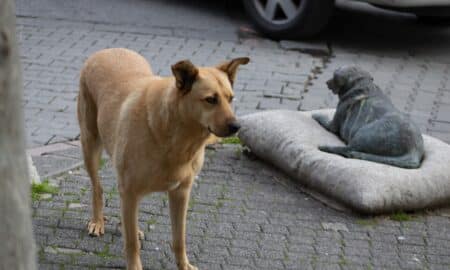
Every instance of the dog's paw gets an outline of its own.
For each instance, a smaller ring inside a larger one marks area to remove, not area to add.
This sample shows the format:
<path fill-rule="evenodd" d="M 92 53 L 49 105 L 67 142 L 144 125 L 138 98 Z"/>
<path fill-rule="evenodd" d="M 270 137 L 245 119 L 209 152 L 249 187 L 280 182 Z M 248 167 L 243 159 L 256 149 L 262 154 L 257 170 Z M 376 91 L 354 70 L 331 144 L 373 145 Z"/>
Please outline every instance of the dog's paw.
<path fill-rule="evenodd" d="M 104 234 L 104 219 L 99 219 L 101 220 L 90 220 L 88 223 L 88 233 L 90 236 L 97 237 Z"/>
<path fill-rule="evenodd" d="M 178 264 L 178 270 L 198 270 L 198 268 L 194 266 L 189 263 L 185 263 L 183 264 Z"/>
<path fill-rule="evenodd" d="M 144 232 L 142 230 L 138 230 L 138 236 L 139 240 L 144 240 L 145 238 Z"/>
<path fill-rule="evenodd" d="M 185 268 L 182 269 L 184 270 L 198 270 L 198 268 L 188 263 Z"/>

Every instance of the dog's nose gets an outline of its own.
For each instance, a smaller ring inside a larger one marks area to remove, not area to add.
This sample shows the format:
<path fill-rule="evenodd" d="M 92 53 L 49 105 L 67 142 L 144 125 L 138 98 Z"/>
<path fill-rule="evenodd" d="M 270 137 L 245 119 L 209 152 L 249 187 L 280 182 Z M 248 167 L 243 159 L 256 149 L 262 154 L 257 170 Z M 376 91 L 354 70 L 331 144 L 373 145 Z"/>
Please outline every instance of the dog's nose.
<path fill-rule="evenodd" d="M 237 122 L 233 122 L 228 125 L 229 131 L 229 132 L 233 134 L 234 133 L 235 133 L 239 130 L 241 126 Z"/>

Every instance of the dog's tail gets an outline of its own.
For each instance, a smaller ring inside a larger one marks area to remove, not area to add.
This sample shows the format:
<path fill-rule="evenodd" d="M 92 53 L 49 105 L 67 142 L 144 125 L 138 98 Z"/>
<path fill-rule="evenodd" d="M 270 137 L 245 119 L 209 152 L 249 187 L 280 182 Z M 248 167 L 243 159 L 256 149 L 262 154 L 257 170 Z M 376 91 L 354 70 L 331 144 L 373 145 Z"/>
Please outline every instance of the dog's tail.
<path fill-rule="evenodd" d="M 98 184 L 98 177 L 97 172 L 103 147 L 102 146 L 102 142 L 99 133 L 97 122 L 97 116 L 98 112 L 96 103 L 89 90 L 84 75 L 83 71 L 80 76 L 79 93 L 77 103 L 77 113 L 80 129 L 80 137 L 86 169 L 93 180 Z"/>
<path fill-rule="evenodd" d="M 344 157 L 358 159 L 381 163 L 403 168 L 412 169 L 416 169 L 420 167 L 422 160 L 422 156 L 419 151 L 414 150 L 404 155 L 400 156 L 383 156 L 367 153 L 355 151 L 348 147 L 342 147 L 321 146 L 319 149 L 326 152 L 337 154 L 344 156 Z"/>
<path fill-rule="evenodd" d="M 77 102 L 77 112 L 78 120 L 80 127 L 80 136 L 91 137 L 95 138 L 98 137 L 97 116 L 97 107 L 95 102 L 92 96 L 87 87 L 83 73 L 80 75 L 79 88 L 79 92 Z"/>

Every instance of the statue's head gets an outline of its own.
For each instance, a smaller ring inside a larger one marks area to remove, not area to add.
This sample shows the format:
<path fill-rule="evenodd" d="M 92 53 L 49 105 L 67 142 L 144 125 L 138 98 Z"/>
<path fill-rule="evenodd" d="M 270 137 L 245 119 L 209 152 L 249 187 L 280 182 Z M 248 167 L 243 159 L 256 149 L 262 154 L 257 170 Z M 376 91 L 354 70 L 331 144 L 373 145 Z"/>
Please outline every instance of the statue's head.
<path fill-rule="evenodd" d="M 330 90 L 335 94 L 342 95 L 355 86 L 355 84 L 363 80 L 368 80 L 373 81 L 373 77 L 367 72 L 356 66 L 343 66 L 337 69 L 336 69 L 334 73 L 333 78 L 327 81 L 327 85 Z"/>

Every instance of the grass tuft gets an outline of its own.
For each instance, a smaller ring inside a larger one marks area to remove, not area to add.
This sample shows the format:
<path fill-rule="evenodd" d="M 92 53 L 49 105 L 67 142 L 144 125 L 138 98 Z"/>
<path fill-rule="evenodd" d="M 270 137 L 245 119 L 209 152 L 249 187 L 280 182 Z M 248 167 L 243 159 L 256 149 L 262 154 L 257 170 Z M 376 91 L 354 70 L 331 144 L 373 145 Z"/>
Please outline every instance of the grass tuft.
<path fill-rule="evenodd" d="M 102 258 L 107 259 L 112 258 L 116 258 L 117 256 L 113 254 L 110 253 L 109 246 L 105 246 L 104 250 L 100 252 L 96 253 L 96 255 Z"/>
<path fill-rule="evenodd" d="M 99 165 L 100 170 L 104 169 L 106 164 L 107 164 L 107 159 L 106 159 L 102 157 L 100 160 Z"/>
<path fill-rule="evenodd" d="M 391 220 L 402 222 L 403 221 L 410 221 L 412 218 L 412 216 L 403 212 L 397 212 L 390 215 L 390 217 Z"/>
<path fill-rule="evenodd" d="M 155 225 L 157 223 L 157 219 L 155 217 L 151 217 L 151 218 L 147 220 L 147 224 L 150 225 Z"/>
<path fill-rule="evenodd" d="M 221 140 L 221 144 L 241 144 L 241 143 L 240 139 L 236 136 L 231 136 L 233 137 L 228 137 L 224 138 Z"/>
<path fill-rule="evenodd" d="M 50 185 L 48 179 L 45 179 L 43 182 L 39 183 L 32 183 L 31 188 L 31 196 L 33 201 L 38 200 L 39 200 L 41 194 L 53 194 L 53 195 L 58 193 L 58 188 Z"/>
<path fill-rule="evenodd" d="M 374 218 L 360 218 L 362 219 L 357 219 L 356 222 L 358 225 L 365 226 L 374 226 L 378 224 L 378 220 Z"/>

